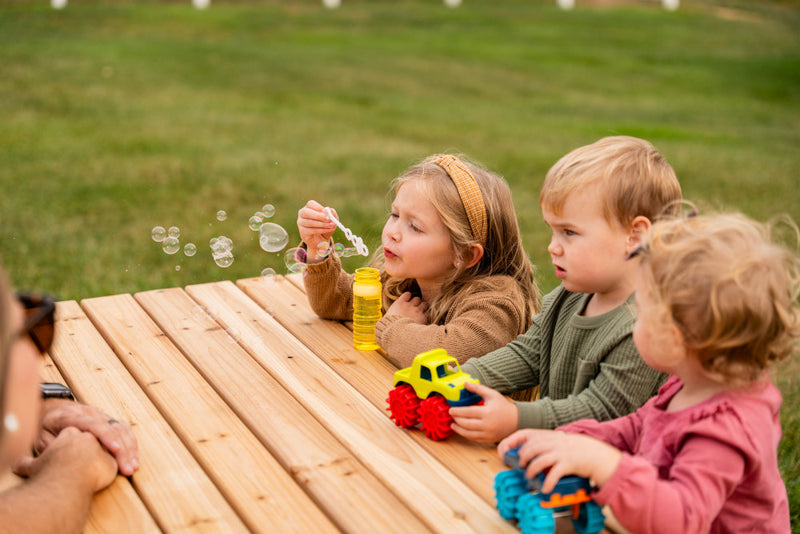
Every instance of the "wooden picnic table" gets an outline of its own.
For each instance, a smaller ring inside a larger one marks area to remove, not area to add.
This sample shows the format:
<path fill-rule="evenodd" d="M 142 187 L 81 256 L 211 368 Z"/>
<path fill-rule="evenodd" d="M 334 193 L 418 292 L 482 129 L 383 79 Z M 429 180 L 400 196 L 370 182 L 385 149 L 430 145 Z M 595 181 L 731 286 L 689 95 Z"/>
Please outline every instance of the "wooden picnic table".
<path fill-rule="evenodd" d="M 381 353 L 353 349 L 351 332 L 346 324 L 319 319 L 309 307 L 300 277 L 292 275 L 268 281 L 261 278 L 225 281 L 57 303 L 57 332 L 45 378 L 66 382 L 80 400 L 130 423 L 139 441 L 141 468 L 130 478 L 121 477 L 95 497 L 85 532 L 428 532 L 516 532 L 514 526 L 501 518 L 494 507 L 493 478 L 503 468 L 493 446 L 476 444 L 455 436 L 437 443 L 426 438 L 421 431 L 396 428 L 385 407 L 396 366 Z"/>

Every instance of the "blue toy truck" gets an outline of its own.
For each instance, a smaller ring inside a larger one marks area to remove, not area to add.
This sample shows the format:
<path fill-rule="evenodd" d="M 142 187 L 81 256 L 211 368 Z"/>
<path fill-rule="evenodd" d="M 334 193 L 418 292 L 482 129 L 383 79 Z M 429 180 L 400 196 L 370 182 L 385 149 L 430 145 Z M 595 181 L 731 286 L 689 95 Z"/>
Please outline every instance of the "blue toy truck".
<path fill-rule="evenodd" d="M 567 476 L 561 478 L 552 492 L 544 494 L 540 492 L 545 476 L 542 472 L 532 479 L 526 479 L 524 469 L 519 466 L 519 452 L 517 447 L 505 453 L 504 463 L 511 468 L 495 475 L 494 486 L 498 512 L 505 520 L 516 520 L 523 534 L 553 534 L 555 530 L 555 512 L 571 512 L 572 523 L 579 534 L 597 534 L 604 528 L 605 518 L 599 505 L 590 499 L 591 485 L 587 479 L 576 476 Z"/>

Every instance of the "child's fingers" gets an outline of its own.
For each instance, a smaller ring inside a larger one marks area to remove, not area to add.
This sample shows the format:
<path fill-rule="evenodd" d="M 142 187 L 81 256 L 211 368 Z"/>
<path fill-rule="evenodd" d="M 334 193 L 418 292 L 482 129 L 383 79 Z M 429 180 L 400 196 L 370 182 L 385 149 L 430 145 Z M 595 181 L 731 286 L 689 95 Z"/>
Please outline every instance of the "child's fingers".
<path fill-rule="evenodd" d="M 503 396 L 500 393 L 493 389 L 478 383 L 466 382 L 465 387 L 468 391 L 476 394 L 480 396 L 485 401 L 491 398 Z"/>
<path fill-rule="evenodd" d="M 529 438 L 528 434 L 528 430 L 518 430 L 502 440 L 498 445 L 498 454 L 503 461 L 505 453 L 512 449 L 520 446 L 527 442 Z"/>

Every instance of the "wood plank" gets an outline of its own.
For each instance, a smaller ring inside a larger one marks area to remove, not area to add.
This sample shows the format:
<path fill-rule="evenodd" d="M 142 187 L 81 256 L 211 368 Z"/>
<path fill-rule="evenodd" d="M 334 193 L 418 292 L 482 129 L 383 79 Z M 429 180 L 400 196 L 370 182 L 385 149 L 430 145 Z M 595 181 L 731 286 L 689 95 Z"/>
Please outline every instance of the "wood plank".
<path fill-rule="evenodd" d="M 129 294 L 83 301 L 92 315 L 102 317 L 107 330 L 106 338 L 127 368 L 216 485 L 251 530 L 257 530 L 267 525 L 272 529 L 283 532 L 335 532 L 336 528 L 261 444 L 256 437 L 175 346 L 166 339 L 158 326 Z M 198 329 L 197 322 L 190 317 L 174 318 L 181 329 Z"/>
<path fill-rule="evenodd" d="M 155 521 L 126 477 L 118 475 L 112 484 L 94 496 L 91 505 L 83 534 L 99 534 L 116 531 L 121 523 L 128 533 L 144 533 L 161 532 Z M 42 370 L 42 380 L 48 382 L 57 382 L 71 385 L 63 377 L 50 356 L 46 354 L 45 363 Z M 60 330 L 56 328 L 56 337 L 60 336 Z"/>
<path fill-rule="evenodd" d="M 273 317 L 367 398 L 378 408 L 384 410 L 388 407 L 386 399 L 393 383 L 393 375 L 396 367 L 373 351 L 360 351 L 352 349 L 352 332 L 340 322 L 320 319 L 310 307 L 305 293 L 299 289 L 294 281 L 277 279 L 274 284 L 266 285 L 258 278 L 238 280 L 237 285 L 259 304 L 269 310 Z M 405 432 L 420 445 L 446 465 L 489 504 L 495 504 L 493 485 L 494 475 L 504 468 L 494 446 L 473 442 L 456 435 L 444 441 L 432 441 L 416 430 L 402 430 L 398 428 L 397 432 Z"/>
<path fill-rule="evenodd" d="M 56 316 L 59 334 L 51 354 L 65 378 L 81 400 L 130 423 L 136 434 L 139 446 L 141 467 L 132 477 L 133 485 L 161 529 L 168 532 L 245 532 L 245 527 L 123 365 L 75 301 L 59 303 Z M 121 523 L 113 532 L 126 532 L 126 526 Z"/>
<path fill-rule="evenodd" d="M 376 407 L 280 325 L 256 303 L 229 282 L 187 287 L 187 292 L 207 306 L 219 308 L 218 322 L 238 334 L 239 343 L 287 389 L 311 411 L 377 476 L 434 528 L 443 531 L 513 531 L 510 525 L 502 520 L 494 508 L 466 486 L 405 432 L 399 431 L 380 408 Z"/>
<path fill-rule="evenodd" d="M 226 301 L 207 302 L 203 308 L 181 290 L 175 288 L 137 293 L 135 298 L 182 350 L 186 356 L 269 449 L 344 532 L 422 532 L 428 529 L 297 401 L 235 342 L 236 331 L 226 332 L 213 318 L 219 315 L 230 316 Z M 393 510 L 389 517 L 385 510 Z"/>

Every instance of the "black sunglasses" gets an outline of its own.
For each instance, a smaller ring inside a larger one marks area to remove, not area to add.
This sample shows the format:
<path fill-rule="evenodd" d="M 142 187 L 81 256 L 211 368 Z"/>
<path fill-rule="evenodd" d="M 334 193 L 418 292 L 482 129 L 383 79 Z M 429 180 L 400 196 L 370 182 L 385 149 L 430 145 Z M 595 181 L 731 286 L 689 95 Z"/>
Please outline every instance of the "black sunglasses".
<path fill-rule="evenodd" d="M 55 316 L 56 302 L 54 298 L 46 295 L 24 294 L 18 294 L 17 297 L 24 309 L 25 315 L 25 321 L 20 335 L 28 335 L 42 354 L 49 352 L 54 338 L 55 328 Z"/>

